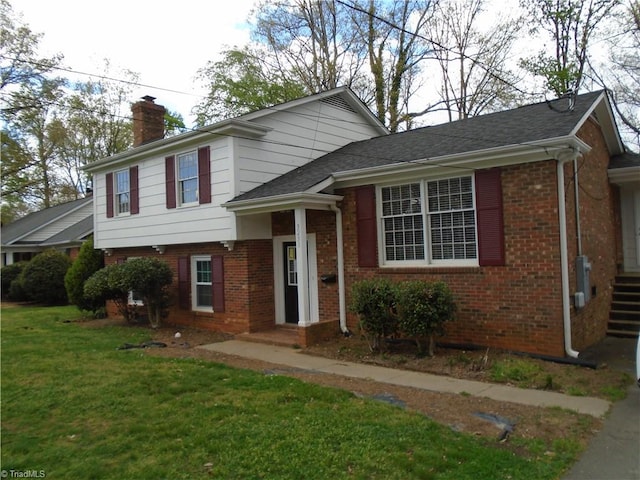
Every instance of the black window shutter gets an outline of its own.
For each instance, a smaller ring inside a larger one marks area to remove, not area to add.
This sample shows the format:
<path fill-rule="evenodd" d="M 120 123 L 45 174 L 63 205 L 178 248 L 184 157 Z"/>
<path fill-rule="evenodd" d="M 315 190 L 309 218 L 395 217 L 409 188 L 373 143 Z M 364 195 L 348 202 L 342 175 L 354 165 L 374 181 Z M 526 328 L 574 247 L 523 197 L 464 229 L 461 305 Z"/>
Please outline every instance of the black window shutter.
<path fill-rule="evenodd" d="M 475 175 L 477 220 L 478 232 L 478 246 L 479 266 L 500 266 L 505 265 L 505 255 L 503 213 L 503 204 L 501 184 L 501 170 L 497 168 L 477 171 Z"/>
<path fill-rule="evenodd" d="M 166 193 L 166 208 L 171 209 L 176 208 L 176 189 L 175 160 L 175 156 L 170 156 L 165 158 L 165 171 Z"/>
<path fill-rule="evenodd" d="M 224 280 L 224 257 L 221 255 L 215 255 L 211 257 L 212 278 L 213 312 L 225 312 Z"/>
<path fill-rule="evenodd" d="M 188 310 L 191 308 L 190 302 L 190 261 L 189 257 L 178 257 L 178 289 L 179 305 L 181 309 Z"/>
<path fill-rule="evenodd" d="M 371 185 L 356 188 L 356 211 L 357 233 L 358 259 L 358 263 L 360 267 L 376 267 L 378 263 L 377 254 L 377 229 L 375 197 L 375 187 Z"/>
<path fill-rule="evenodd" d="M 204 204 L 211 203 L 211 184 L 210 147 L 206 146 L 198 149 L 198 159 L 199 203 Z"/>
<path fill-rule="evenodd" d="M 138 173 L 138 166 L 132 166 L 129 171 L 130 183 L 130 214 L 139 214 L 139 196 Z"/>
<path fill-rule="evenodd" d="M 107 173 L 105 177 L 106 185 L 106 214 L 107 218 L 112 218 L 114 215 L 114 194 L 113 187 L 114 189 L 113 180 L 113 173 Z"/>

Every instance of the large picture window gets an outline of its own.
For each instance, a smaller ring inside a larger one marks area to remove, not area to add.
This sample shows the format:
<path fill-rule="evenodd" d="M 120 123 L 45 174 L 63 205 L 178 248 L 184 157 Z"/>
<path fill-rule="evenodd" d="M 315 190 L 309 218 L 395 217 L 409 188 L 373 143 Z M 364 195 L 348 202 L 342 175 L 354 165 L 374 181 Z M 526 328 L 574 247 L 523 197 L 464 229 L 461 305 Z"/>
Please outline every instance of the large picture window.
<path fill-rule="evenodd" d="M 399 262 L 418 264 L 441 263 L 468 263 L 477 259 L 476 215 L 474 201 L 473 180 L 471 176 L 424 181 L 416 183 L 381 187 L 381 224 L 384 261 L 388 264 Z"/>
<path fill-rule="evenodd" d="M 178 179 L 178 191 L 180 203 L 183 204 L 193 203 L 198 201 L 198 161 L 197 152 L 193 151 L 185 154 L 178 155 L 177 175 Z"/>

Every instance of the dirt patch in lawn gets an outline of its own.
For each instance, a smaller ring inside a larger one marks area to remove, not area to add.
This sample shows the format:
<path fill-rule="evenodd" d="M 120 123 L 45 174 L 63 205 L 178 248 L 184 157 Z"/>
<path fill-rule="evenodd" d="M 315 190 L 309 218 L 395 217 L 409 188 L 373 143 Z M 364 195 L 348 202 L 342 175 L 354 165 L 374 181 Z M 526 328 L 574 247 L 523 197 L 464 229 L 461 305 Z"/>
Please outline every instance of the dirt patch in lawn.
<path fill-rule="evenodd" d="M 239 368 L 250 369 L 271 375 L 286 375 L 308 382 L 348 390 L 360 397 L 383 401 L 421 413 L 439 423 L 456 430 L 480 437 L 525 455 L 555 454 L 551 446 L 555 440 L 563 438 L 576 442 L 584 448 L 590 439 L 602 426 L 602 420 L 560 409 L 533 407 L 478 397 L 433 392 L 358 379 L 301 370 L 260 361 L 217 353 L 193 347 L 227 340 L 233 337 L 220 333 L 180 327 L 150 330 L 150 340 L 166 344 L 166 348 L 148 348 L 144 350 L 150 355 L 179 358 L 187 358 L 218 362 Z M 438 349 L 434 358 L 417 357 L 411 345 L 401 344 L 391 346 L 384 354 L 372 354 L 363 338 L 353 337 L 341 338 L 305 349 L 304 353 L 319 355 L 345 361 L 361 362 L 396 368 L 401 368 L 480 381 L 491 381 L 493 366 L 502 361 L 524 360 L 505 353 L 486 351 L 478 352 Z M 540 360 L 526 359 L 525 365 L 531 364 L 542 370 L 543 385 L 525 385 L 530 388 L 552 387 L 556 391 L 567 392 L 575 388 L 577 393 L 592 395 L 600 389 L 620 384 L 628 385 L 630 380 L 619 372 L 559 364 Z M 522 447 L 524 438 L 541 440 L 548 450 L 533 452 Z M 174 336 L 179 329 L 180 339 Z M 100 323 L 90 322 L 96 327 Z"/>

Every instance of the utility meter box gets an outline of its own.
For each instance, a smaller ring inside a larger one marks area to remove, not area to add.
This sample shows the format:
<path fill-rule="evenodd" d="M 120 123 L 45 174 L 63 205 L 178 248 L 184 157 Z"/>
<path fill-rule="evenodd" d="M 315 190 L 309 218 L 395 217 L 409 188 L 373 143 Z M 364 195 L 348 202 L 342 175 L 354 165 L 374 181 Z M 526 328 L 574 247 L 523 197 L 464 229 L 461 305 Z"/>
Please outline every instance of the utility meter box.
<path fill-rule="evenodd" d="M 576 307 L 581 308 L 588 303 L 591 297 L 590 272 L 592 267 L 590 262 L 588 260 L 587 256 L 584 255 L 576 257 L 576 269 L 577 283 L 576 281 L 577 290 L 575 298 L 576 300 Z"/>

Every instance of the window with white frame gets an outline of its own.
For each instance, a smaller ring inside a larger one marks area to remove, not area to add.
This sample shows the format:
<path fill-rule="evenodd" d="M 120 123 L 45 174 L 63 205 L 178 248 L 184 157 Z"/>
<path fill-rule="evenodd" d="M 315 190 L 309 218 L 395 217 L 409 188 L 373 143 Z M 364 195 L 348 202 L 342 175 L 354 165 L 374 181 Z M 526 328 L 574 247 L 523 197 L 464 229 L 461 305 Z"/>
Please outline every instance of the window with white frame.
<path fill-rule="evenodd" d="M 400 262 L 416 264 L 445 263 L 469 264 L 477 259 L 477 241 L 473 181 L 471 176 L 422 181 L 415 183 L 391 186 L 381 188 L 381 221 L 384 262 L 390 264 Z"/>
<path fill-rule="evenodd" d="M 140 306 L 144 306 L 144 301 L 142 295 L 136 290 L 130 290 L 128 293 L 128 304 L 131 305 Z M 141 258 L 139 257 L 129 257 L 128 256 L 127 261 L 132 260 L 136 258 Z"/>
<path fill-rule="evenodd" d="M 212 279 L 212 264 L 210 256 L 191 256 L 192 288 L 192 306 L 194 310 L 211 311 L 213 306 Z"/>
<path fill-rule="evenodd" d="M 130 184 L 129 169 L 121 170 L 114 173 L 114 187 L 115 193 L 114 197 L 115 205 L 115 211 L 117 215 L 126 214 L 130 212 Z"/>
<path fill-rule="evenodd" d="M 187 204 L 197 202 L 198 198 L 198 157 L 196 151 L 190 152 L 178 155 L 177 169 L 178 187 L 178 196 L 180 204 Z"/>

